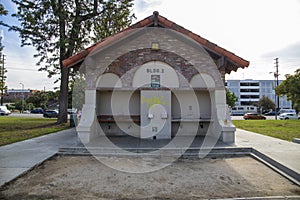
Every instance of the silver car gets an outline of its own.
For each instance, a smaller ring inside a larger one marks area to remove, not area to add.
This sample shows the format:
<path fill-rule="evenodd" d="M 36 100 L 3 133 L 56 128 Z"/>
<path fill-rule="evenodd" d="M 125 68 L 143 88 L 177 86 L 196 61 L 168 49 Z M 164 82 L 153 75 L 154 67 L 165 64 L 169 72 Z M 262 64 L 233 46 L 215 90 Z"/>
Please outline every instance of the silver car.
<path fill-rule="evenodd" d="M 300 119 L 300 117 L 295 113 L 284 113 L 279 115 L 279 119 L 283 120 L 296 119 L 294 120 Z"/>

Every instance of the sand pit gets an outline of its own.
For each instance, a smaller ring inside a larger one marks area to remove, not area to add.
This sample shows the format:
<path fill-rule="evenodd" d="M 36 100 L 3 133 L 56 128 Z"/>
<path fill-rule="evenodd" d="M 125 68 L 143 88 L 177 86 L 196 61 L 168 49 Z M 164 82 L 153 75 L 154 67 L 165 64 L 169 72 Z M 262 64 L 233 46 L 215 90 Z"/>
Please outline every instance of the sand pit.
<path fill-rule="evenodd" d="M 216 159 L 180 159 L 169 166 L 160 170 L 148 173 L 138 174 L 121 172 L 110 168 L 106 166 L 91 156 L 55 156 L 13 182 L 1 188 L 0 198 L 9 199 L 192 199 L 215 198 L 246 197 L 285 196 L 295 196 L 300 195 L 300 187 L 299 187 L 253 158 L 247 157 Z M 133 162 L 128 162 L 128 158 L 120 158 L 110 157 L 109 159 L 125 165 Z M 140 163 L 157 162 L 156 158 L 133 158 Z"/>

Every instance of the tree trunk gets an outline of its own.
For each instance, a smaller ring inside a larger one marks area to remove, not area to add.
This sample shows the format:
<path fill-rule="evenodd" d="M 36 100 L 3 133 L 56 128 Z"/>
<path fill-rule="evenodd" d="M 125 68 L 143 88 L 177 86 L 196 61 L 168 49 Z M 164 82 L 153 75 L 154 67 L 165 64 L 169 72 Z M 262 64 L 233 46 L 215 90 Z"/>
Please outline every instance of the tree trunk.
<path fill-rule="evenodd" d="M 61 67 L 61 82 L 60 87 L 59 104 L 59 116 L 57 122 L 59 124 L 63 123 L 67 123 L 68 119 L 67 118 L 68 100 L 67 102 L 68 96 L 68 88 L 69 68 L 65 67 Z"/>
<path fill-rule="evenodd" d="M 59 106 L 59 114 L 57 122 L 58 124 L 67 123 L 68 119 L 67 118 L 68 100 L 67 102 L 68 96 L 68 92 L 69 72 L 69 68 L 65 67 L 62 65 L 62 61 L 68 57 L 69 57 L 66 53 L 66 47 L 65 43 L 66 35 L 65 31 L 66 23 L 63 14 L 62 15 L 63 7 L 62 0 L 59 0 L 57 5 L 58 7 L 57 13 L 59 18 L 59 24 L 60 38 L 59 42 L 60 54 L 60 65 L 61 77 L 60 81 L 61 81 L 60 85 Z"/>

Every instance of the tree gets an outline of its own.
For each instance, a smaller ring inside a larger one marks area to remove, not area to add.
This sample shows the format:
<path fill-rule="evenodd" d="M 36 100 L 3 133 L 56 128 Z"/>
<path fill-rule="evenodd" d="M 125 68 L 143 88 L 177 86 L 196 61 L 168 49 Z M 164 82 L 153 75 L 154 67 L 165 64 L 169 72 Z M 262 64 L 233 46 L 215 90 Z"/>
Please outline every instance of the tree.
<path fill-rule="evenodd" d="M 34 105 L 34 107 L 43 107 L 41 108 L 46 109 L 46 103 L 48 102 L 49 98 L 47 93 L 45 92 L 35 92 L 34 94 L 26 99 L 26 102 L 27 104 L 30 103 Z"/>
<path fill-rule="evenodd" d="M 226 91 L 226 102 L 230 107 L 234 107 L 235 106 L 235 102 L 238 101 L 238 97 L 233 93 L 231 93 L 227 88 Z"/>
<path fill-rule="evenodd" d="M 5 74 L 7 71 L 4 67 L 4 56 L 3 51 L 2 53 L 4 47 L 2 45 L 2 40 L 3 38 L 0 34 L 0 96 L 1 100 L 0 104 L 3 105 L 3 98 L 5 90 L 7 90 L 7 86 L 5 86 L 5 82 L 6 78 Z M 0 2 L 0 16 L 9 14 L 8 13 L 7 10 L 6 11 L 4 7 Z M 7 25 L 0 20 L 0 25 L 4 26 L 8 26 Z"/>
<path fill-rule="evenodd" d="M 62 61 L 69 57 L 91 43 L 94 40 L 98 40 L 109 35 L 121 30 L 130 25 L 135 16 L 130 12 L 133 5 L 133 0 L 43 0 L 38 1 L 26 0 L 12 0 L 17 6 L 17 13 L 13 15 L 18 18 L 21 23 L 21 27 L 11 26 L 11 29 L 20 32 L 22 46 L 27 45 L 31 45 L 35 47 L 37 51 L 36 57 L 40 58 L 38 65 L 45 64 L 40 69 L 48 72 L 49 77 L 60 73 L 60 85 L 59 112 L 58 123 L 63 123 L 67 122 L 68 95 L 68 82 L 70 74 L 70 70 L 62 66 Z M 107 34 L 99 34 L 99 30 Z M 101 26 L 104 24 L 108 26 Z"/>
<path fill-rule="evenodd" d="M 4 67 L 4 56 L 2 52 L 4 47 L 2 45 L 2 37 L 0 34 L 0 89 L 1 105 L 3 105 L 3 100 L 4 92 L 6 89 L 5 83 L 6 75 L 5 77 L 6 69 Z M 9 14 L 8 13 L 7 10 L 6 11 L 4 7 L 0 2 L 0 16 Z M 1 20 L 0 21 L 0 25 L 5 25 Z"/>
<path fill-rule="evenodd" d="M 5 15 L 7 15 L 8 14 L 7 9 L 6 11 L 2 3 L 0 3 L 0 16 Z M 0 25 L 6 26 L 6 24 L 4 23 L 2 23 L 4 22 L 0 20 Z"/>
<path fill-rule="evenodd" d="M 56 108 L 57 102 L 58 92 L 48 91 L 47 92 L 43 91 L 38 91 L 40 92 L 36 92 L 31 96 L 26 99 L 26 104 L 29 104 L 33 106 L 30 110 L 33 108 L 40 107 L 44 109 L 52 108 Z"/>
<path fill-rule="evenodd" d="M 3 51 L 2 53 L 4 47 L 2 45 L 2 36 L 0 36 L 0 96 L 1 100 L 0 104 L 3 105 L 3 100 L 4 94 L 7 89 L 7 86 L 5 84 L 6 78 L 5 74 L 7 71 L 4 66 L 4 56 Z"/>
<path fill-rule="evenodd" d="M 297 110 L 300 110 L 300 68 L 296 70 L 294 75 L 290 75 L 290 74 L 285 75 L 286 79 L 280 85 L 276 87 L 276 95 L 283 96 L 285 96 L 286 95 L 288 100 L 291 100 L 293 105 L 293 108 Z"/>
<path fill-rule="evenodd" d="M 19 110 L 21 113 L 22 107 L 22 100 L 19 100 L 15 102 L 14 105 L 14 109 Z M 26 102 L 24 102 L 24 108 L 26 106 Z"/>
<path fill-rule="evenodd" d="M 258 105 L 258 107 L 262 109 L 264 111 L 275 110 L 275 104 L 271 99 L 266 96 L 264 96 L 259 100 Z"/>

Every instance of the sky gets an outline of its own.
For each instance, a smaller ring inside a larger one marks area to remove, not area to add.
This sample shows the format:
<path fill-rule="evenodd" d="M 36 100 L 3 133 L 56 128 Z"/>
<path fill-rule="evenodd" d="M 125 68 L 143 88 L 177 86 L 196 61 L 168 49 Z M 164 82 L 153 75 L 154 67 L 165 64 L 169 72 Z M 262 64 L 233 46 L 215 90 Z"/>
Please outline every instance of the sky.
<path fill-rule="evenodd" d="M 293 74 L 296 69 L 300 68 L 300 0 L 189 0 L 135 0 L 133 12 L 137 18 L 134 23 L 151 15 L 156 10 L 161 15 L 208 40 L 249 61 L 251 65 L 246 69 L 240 69 L 236 72 L 226 75 L 226 79 L 241 79 L 270 80 L 274 80 L 275 64 L 274 58 L 279 58 L 279 79 L 284 79 L 284 74 Z M 53 83 L 57 77 L 51 79 L 47 78 L 47 73 L 37 71 L 39 67 L 35 65 L 38 60 L 33 58 L 36 50 L 32 47 L 20 47 L 21 42 L 17 33 L 12 32 L 8 32 L 6 28 L 0 27 L 2 30 L 5 59 L 5 66 L 8 70 L 7 75 L 7 85 L 9 89 L 20 89 L 22 82 L 26 89 L 52 90 L 60 85 Z M 9 0 L 0 0 L 0 1 L 9 12 L 9 15 L 16 11 L 14 4 Z M 4 22 L 17 23 L 17 21 L 9 17 L 0 17 Z"/>

